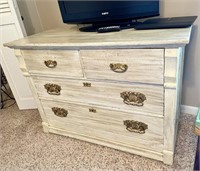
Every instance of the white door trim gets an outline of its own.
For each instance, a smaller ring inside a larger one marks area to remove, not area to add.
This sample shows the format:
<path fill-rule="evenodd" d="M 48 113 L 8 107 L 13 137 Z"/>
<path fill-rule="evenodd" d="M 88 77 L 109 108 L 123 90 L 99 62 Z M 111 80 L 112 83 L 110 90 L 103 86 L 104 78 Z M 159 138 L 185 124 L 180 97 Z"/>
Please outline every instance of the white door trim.
<path fill-rule="evenodd" d="M 3 32 L 0 32 L 0 63 L 2 67 L 8 81 L 10 87 L 17 103 L 19 109 L 28 109 L 37 108 L 35 101 L 26 79 L 22 74 L 21 70 L 19 69 L 19 65 L 14 53 L 14 50 L 3 46 L 4 43 L 7 43 L 7 41 L 12 41 L 16 39 L 22 38 L 27 35 L 19 12 L 18 7 L 16 3 L 16 0 L 5 0 L 5 2 L 3 2 L 8 4 L 8 6 L 5 12 L 1 12 L 0 15 L 0 20 L 3 22 L 0 22 L 0 30 Z"/>

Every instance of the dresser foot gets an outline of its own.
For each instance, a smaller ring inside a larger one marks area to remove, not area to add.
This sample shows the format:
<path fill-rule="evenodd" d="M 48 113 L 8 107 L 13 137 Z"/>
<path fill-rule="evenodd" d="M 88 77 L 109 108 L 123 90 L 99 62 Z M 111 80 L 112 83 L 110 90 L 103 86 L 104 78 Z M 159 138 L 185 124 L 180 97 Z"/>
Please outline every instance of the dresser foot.
<path fill-rule="evenodd" d="M 49 128 L 47 123 L 43 122 L 42 121 L 43 130 L 45 133 L 49 133 Z"/>
<path fill-rule="evenodd" d="M 172 165 L 173 163 L 174 153 L 170 151 L 165 151 L 164 149 L 163 154 L 163 163 L 168 165 Z"/>

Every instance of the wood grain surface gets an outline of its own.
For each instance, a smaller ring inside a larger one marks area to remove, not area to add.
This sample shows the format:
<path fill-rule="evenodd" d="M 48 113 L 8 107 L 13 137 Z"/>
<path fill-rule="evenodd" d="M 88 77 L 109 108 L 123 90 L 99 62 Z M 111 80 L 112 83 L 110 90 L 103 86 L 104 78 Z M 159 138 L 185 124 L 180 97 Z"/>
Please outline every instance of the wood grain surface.
<path fill-rule="evenodd" d="M 78 134 L 91 137 L 98 138 L 105 140 L 115 141 L 125 145 L 141 147 L 158 152 L 162 152 L 163 148 L 163 118 L 158 118 L 132 114 L 128 113 L 124 113 L 117 111 L 110 110 L 93 106 L 87 106 L 78 104 L 64 103 L 48 101 L 42 101 L 43 107 L 49 121 L 49 125 L 55 127 L 64 129 L 71 132 L 75 132 Z M 148 125 L 148 128 L 144 134 L 129 132 L 123 124 L 123 120 L 133 120 L 143 122 Z M 54 114 L 51 108 L 53 107 L 60 107 L 66 109 L 68 113 L 67 117 L 59 117 Z M 98 111 L 95 113 L 89 112 L 89 108 L 94 107 Z"/>
<path fill-rule="evenodd" d="M 104 79 L 122 81 L 138 82 L 158 84 L 163 84 L 164 56 L 164 50 L 162 49 L 122 49 L 118 50 L 114 49 L 112 50 L 81 50 L 80 55 L 83 62 L 83 69 L 87 78 L 100 79 Z M 123 73 L 116 73 L 110 68 L 110 64 L 126 64 L 128 67 L 127 71 Z"/>
<path fill-rule="evenodd" d="M 173 29 L 167 29 L 145 30 L 137 30 L 131 29 L 123 30 L 119 32 L 111 32 L 103 34 L 99 34 L 95 32 L 89 32 L 91 33 L 84 32 L 80 32 L 77 27 L 65 28 L 59 28 L 51 30 L 46 31 L 23 39 L 17 40 L 4 45 L 10 47 L 17 49 L 46 49 L 44 50 L 51 49 L 76 49 L 97 48 L 95 49 L 104 48 L 121 48 L 123 47 L 130 48 L 149 47 L 147 48 L 168 47 L 175 47 L 184 46 L 189 43 L 189 40 L 191 32 L 191 27 L 187 28 Z"/>
<path fill-rule="evenodd" d="M 149 115 L 159 116 L 163 116 L 163 86 L 158 86 L 143 84 L 121 84 L 114 82 L 107 82 L 80 80 L 67 80 L 51 78 L 47 78 L 33 77 L 34 82 L 37 90 L 38 95 L 41 99 L 43 97 L 58 100 L 65 100 L 75 102 L 82 102 L 90 104 L 94 104 L 102 106 L 106 106 L 120 110 L 135 113 Z M 143 106 L 138 106 L 128 105 L 123 102 L 123 98 L 119 94 L 125 91 L 138 92 L 143 93 L 146 97 L 146 99 Z M 49 95 L 44 87 L 44 85 L 49 83 L 59 85 L 61 89 L 60 95 Z M 91 83 L 91 87 L 84 87 L 82 83 L 87 82 Z"/>
<path fill-rule="evenodd" d="M 25 50 L 27 51 L 22 51 L 27 68 L 28 69 L 30 73 L 38 74 L 51 75 L 58 76 L 56 75 L 64 76 L 83 77 L 83 74 L 78 51 L 46 51 L 40 50 L 36 51 L 32 50 Z M 54 68 L 48 68 L 45 64 L 44 62 L 49 60 L 56 61 L 57 63 L 56 67 Z"/>

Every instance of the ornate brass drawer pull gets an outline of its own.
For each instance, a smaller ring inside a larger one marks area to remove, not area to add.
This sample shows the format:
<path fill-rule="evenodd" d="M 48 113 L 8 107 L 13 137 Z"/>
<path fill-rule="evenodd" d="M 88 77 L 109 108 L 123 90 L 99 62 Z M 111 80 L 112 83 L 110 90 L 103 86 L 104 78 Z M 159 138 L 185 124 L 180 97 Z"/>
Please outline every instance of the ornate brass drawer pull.
<path fill-rule="evenodd" d="M 144 134 L 146 129 L 148 129 L 148 125 L 142 122 L 140 122 L 132 120 L 124 120 L 123 123 L 124 121 L 124 125 L 125 125 L 127 130 L 131 132 L 139 133 L 140 134 Z"/>
<path fill-rule="evenodd" d="M 83 86 L 86 87 L 91 87 L 91 83 L 85 82 L 83 82 Z"/>
<path fill-rule="evenodd" d="M 57 62 L 52 60 L 46 60 L 48 61 L 44 61 L 45 65 L 49 68 L 55 68 L 57 66 Z"/>
<path fill-rule="evenodd" d="M 143 103 L 146 99 L 146 96 L 144 94 L 137 92 L 125 91 L 121 93 L 120 92 L 120 96 L 124 99 L 123 102 L 128 105 L 142 106 L 145 104 Z"/>
<path fill-rule="evenodd" d="M 53 95 L 60 95 L 61 87 L 61 86 L 54 84 L 47 83 L 49 84 L 45 84 L 44 86 L 47 91 L 48 94 Z"/>
<path fill-rule="evenodd" d="M 89 108 L 89 112 L 97 113 L 95 112 L 97 112 L 96 109 L 92 108 Z"/>
<path fill-rule="evenodd" d="M 128 67 L 128 65 L 124 64 L 117 63 L 115 64 L 111 63 L 110 65 L 110 69 L 115 72 L 119 73 L 123 73 L 127 71 Z"/>
<path fill-rule="evenodd" d="M 63 117 L 67 117 L 68 111 L 62 108 L 54 107 L 53 106 L 52 110 L 56 116 Z"/>

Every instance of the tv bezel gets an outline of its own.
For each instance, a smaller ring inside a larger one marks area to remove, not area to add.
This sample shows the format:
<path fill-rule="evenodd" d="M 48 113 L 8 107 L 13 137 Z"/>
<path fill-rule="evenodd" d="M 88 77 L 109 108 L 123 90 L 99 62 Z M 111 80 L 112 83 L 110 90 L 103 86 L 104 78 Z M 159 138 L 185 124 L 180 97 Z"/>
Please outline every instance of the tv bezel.
<path fill-rule="evenodd" d="M 95 17 L 85 18 L 86 17 L 81 18 L 79 17 L 78 19 L 73 17 L 73 18 L 68 14 L 67 13 L 64 2 L 68 0 L 58 0 L 60 10 L 62 17 L 64 23 L 69 24 L 92 24 L 92 28 L 80 29 L 82 31 L 94 31 L 98 28 L 108 26 L 118 25 L 119 26 L 123 29 L 130 28 L 134 27 L 138 21 L 136 20 L 151 17 L 160 16 L 159 9 L 159 0 L 140 0 L 143 1 L 154 1 L 158 6 L 156 11 L 151 12 L 135 13 L 129 13 L 125 15 L 113 15 L 116 10 L 117 9 L 108 12 L 111 12 L 111 15 L 104 17 L 102 15 L 100 16 L 99 17 L 100 11 L 94 13 L 94 15 L 90 15 Z M 79 13 L 79 16 L 81 16 L 81 13 Z"/>

